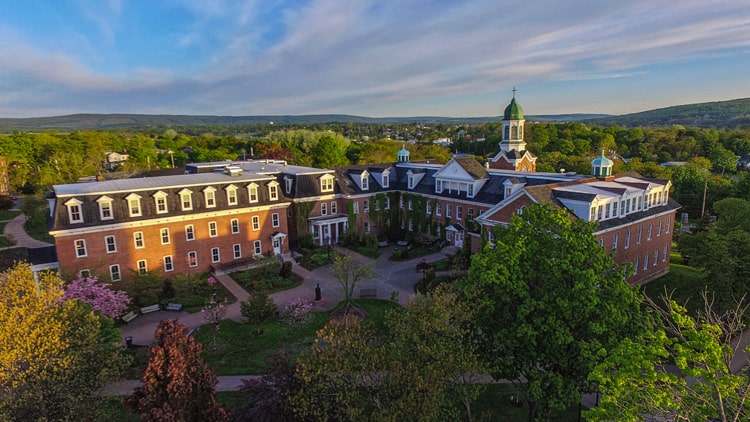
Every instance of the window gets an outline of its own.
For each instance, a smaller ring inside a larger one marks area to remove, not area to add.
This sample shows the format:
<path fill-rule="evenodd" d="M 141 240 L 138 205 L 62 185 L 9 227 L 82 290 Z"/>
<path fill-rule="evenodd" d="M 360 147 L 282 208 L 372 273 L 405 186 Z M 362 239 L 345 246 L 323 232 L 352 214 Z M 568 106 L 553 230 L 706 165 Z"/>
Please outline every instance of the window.
<path fill-rule="evenodd" d="M 404 207 L 404 201 L 403 196 L 399 198 L 399 208 L 403 209 Z"/>
<path fill-rule="evenodd" d="M 649 242 L 652 238 L 652 235 L 653 223 L 650 223 L 648 229 L 647 236 L 647 240 L 649 240 Z"/>
<path fill-rule="evenodd" d="M 623 216 L 626 214 L 626 207 L 625 200 L 622 200 L 620 206 L 620 215 Z"/>
<path fill-rule="evenodd" d="M 327 215 L 327 203 L 321 203 L 320 206 L 321 211 L 321 215 Z"/>
<path fill-rule="evenodd" d="M 216 202 L 215 193 L 216 189 L 212 187 L 207 187 L 204 191 L 204 197 L 206 205 L 206 208 L 212 208 L 216 207 Z"/>
<path fill-rule="evenodd" d="M 649 255 L 650 254 L 646 253 L 644 259 L 644 261 L 643 270 L 647 270 L 648 268 L 649 259 Z"/>
<path fill-rule="evenodd" d="M 604 246 L 604 240 L 605 239 L 601 238 L 598 240 L 599 246 L 599 247 L 603 248 Z"/>
<path fill-rule="evenodd" d="M 278 200 L 278 183 L 276 182 L 272 182 L 268 184 L 269 200 Z"/>
<path fill-rule="evenodd" d="M 523 206 L 519 208 L 517 208 L 516 213 L 516 214 L 520 216 L 521 214 L 522 216 L 524 207 Z"/>
<path fill-rule="evenodd" d="M 366 233 L 370 233 L 370 223 L 367 221 L 365 221 L 364 224 L 364 230 Z"/>
<path fill-rule="evenodd" d="M 369 200 L 365 199 L 363 205 L 363 209 L 365 213 L 369 212 Z"/>
<path fill-rule="evenodd" d="M 82 205 L 82 202 L 76 199 L 72 199 L 66 202 L 66 206 L 68 210 L 68 214 L 70 223 L 82 223 L 83 221 L 81 205 Z"/>
<path fill-rule="evenodd" d="M 457 206 L 456 209 L 456 218 L 460 220 L 461 219 L 463 218 L 463 211 L 462 206 Z"/>
<path fill-rule="evenodd" d="M 382 185 L 384 188 L 388 188 L 389 186 L 389 174 L 387 171 L 382 174 Z"/>
<path fill-rule="evenodd" d="M 226 188 L 227 201 L 228 205 L 237 205 L 238 203 L 237 187 L 233 185 L 231 185 Z"/>
<path fill-rule="evenodd" d="M 280 226 L 280 221 L 279 214 L 277 213 L 272 213 L 272 227 L 277 228 Z"/>
<path fill-rule="evenodd" d="M 473 221 L 474 217 L 474 209 L 472 208 L 468 208 L 467 215 L 468 222 L 469 221 Z"/>
<path fill-rule="evenodd" d="M 441 193 L 443 189 L 442 188 L 442 180 L 438 180 L 440 179 L 436 180 L 436 193 Z"/>
<path fill-rule="evenodd" d="M 468 184 L 467 189 L 467 196 L 469 197 L 473 197 L 474 195 L 474 185 L 472 184 Z"/>
<path fill-rule="evenodd" d="M 182 189 L 179 193 L 181 208 L 182 211 L 188 211 L 193 209 L 192 202 L 192 191 L 186 189 Z M 208 203 L 206 207 L 209 207 Z M 213 188 L 208 188 L 211 189 Z"/>
<path fill-rule="evenodd" d="M 287 195 L 291 194 L 292 188 L 292 179 L 286 176 L 284 178 L 285 186 L 285 190 Z"/>
<path fill-rule="evenodd" d="M 637 255 L 634 260 L 633 275 L 637 274 L 638 273 L 639 265 L 639 258 Z"/>
<path fill-rule="evenodd" d="M 426 204 L 426 213 L 427 215 L 431 214 L 432 210 L 432 205 L 430 201 L 427 201 Z"/>
<path fill-rule="evenodd" d="M 252 216 L 251 220 L 252 228 L 253 231 L 257 231 L 260 230 L 260 225 L 259 216 Z"/>
<path fill-rule="evenodd" d="M 631 233 L 631 229 L 628 229 L 626 236 L 624 248 L 627 249 L 628 249 L 630 245 Z"/>
<path fill-rule="evenodd" d="M 642 236 L 643 226 L 639 226 L 638 230 L 637 243 L 638 244 L 640 244 L 642 239 Z"/>
<path fill-rule="evenodd" d="M 239 220 L 235 218 L 230 220 L 230 229 L 232 234 L 236 234 L 240 233 L 240 229 Z"/>
<path fill-rule="evenodd" d="M 84 269 L 79 271 L 79 276 L 84 279 L 91 277 L 91 273 L 89 269 Z"/>
<path fill-rule="evenodd" d="M 442 214 L 442 208 L 440 203 L 438 202 L 436 202 L 435 209 L 435 215 L 437 216 L 441 216 Z"/>
<path fill-rule="evenodd" d="M 408 202 L 408 209 L 411 210 L 413 209 L 413 206 L 412 199 L 409 199 Z"/>
<path fill-rule="evenodd" d="M 362 173 L 361 178 L 361 186 L 362 190 L 369 190 L 369 175 L 366 171 Z"/>
<path fill-rule="evenodd" d="M 143 232 L 138 231 L 140 232 L 135 232 L 133 233 L 134 239 L 134 244 L 136 249 L 140 249 L 145 247 Z"/>
<path fill-rule="evenodd" d="M 142 215 L 141 202 L 141 196 L 134 194 L 129 194 L 126 198 L 128 204 L 128 208 L 130 217 L 137 217 Z"/>
<path fill-rule="evenodd" d="M 255 240 L 253 244 L 254 246 L 254 254 L 257 255 L 261 255 L 262 253 L 261 241 L 259 240 Z"/>
<path fill-rule="evenodd" d="M 99 203 L 100 219 L 103 220 L 108 220 L 113 219 L 112 206 L 113 201 L 111 197 L 103 196 L 96 201 Z"/>
<path fill-rule="evenodd" d="M 353 201 L 353 212 L 354 214 L 358 214 L 359 212 L 359 202 L 357 201 Z"/>
<path fill-rule="evenodd" d="M 109 266 L 109 269 L 111 281 L 120 281 L 121 279 L 121 273 L 119 264 L 114 264 Z"/>
<path fill-rule="evenodd" d="M 209 231 L 209 236 L 212 237 L 216 237 L 218 236 L 217 223 L 213 221 L 208 223 Z"/>
<path fill-rule="evenodd" d="M 390 197 L 386 197 L 385 200 L 385 205 L 384 209 L 389 210 L 390 208 Z"/>
<path fill-rule="evenodd" d="M 196 267 L 198 266 L 197 253 L 196 251 L 192 251 L 188 252 L 188 263 L 189 267 Z"/>
<path fill-rule="evenodd" d="M 79 258 L 86 257 L 87 255 L 86 243 L 84 239 L 74 240 L 74 242 L 76 253 L 76 257 Z"/>
<path fill-rule="evenodd" d="M 602 220 L 602 215 L 603 209 L 602 205 L 599 205 L 597 208 L 597 220 Z"/>
<path fill-rule="evenodd" d="M 613 237 L 613 242 L 612 246 L 613 250 L 618 248 L 619 237 L 619 233 L 615 233 Z"/>
<path fill-rule="evenodd" d="M 611 205 L 610 203 L 607 203 L 605 209 L 605 219 L 606 219 L 610 217 Z"/>
<path fill-rule="evenodd" d="M 331 175 L 325 175 L 320 178 L 321 193 L 322 192 L 332 192 L 334 189 L 333 180 L 334 182 L 334 177 Z"/>
<path fill-rule="evenodd" d="M 241 245 L 239 244 L 234 244 L 233 247 L 233 255 L 234 259 L 238 259 L 241 258 Z"/>
<path fill-rule="evenodd" d="M 215 263 L 220 262 L 220 251 L 218 247 L 214 247 L 212 248 L 211 249 L 212 263 Z"/>
<path fill-rule="evenodd" d="M 413 189 L 414 187 L 414 181 L 415 179 L 413 174 L 409 174 L 408 177 L 408 189 Z"/>
<path fill-rule="evenodd" d="M 667 223 L 665 229 L 665 233 L 667 233 L 667 235 L 670 231 L 671 221 L 671 217 L 668 217 L 667 219 Z"/>
<path fill-rule="evenodd" d="M 595 207 L 591 207 L 590 210 L 590 220 L 588 221 L 595 221 L 596 217 L 596 209 Z"/>
<path fill-rule="evenodd" d="M 662 231 L 663 221 L 661 218 L 658 223 L 657 232 L 657 237 L 659 237 L 660 236 Z"/>
<path fill-rule="evenodd" d="M 445 209 L 445 214 L 446 218 L 451 218 L 452 216 L 452 205 L 450 204 L 446 204 Z"/>
<path fill-rule="evenodd" d="M 252 183 L 247 186 L 248 191 L 249 201 L 250 203 L 254 203 L 258 202 L 258 185 L 254 183 Z"/>
<path fill-rule="evenodd" d="M 193 225 L 186 225 L 185 228 L 186 241 L 191 241 L 195 240 L 195 236 L 194 227 Z"/>
<path fill-rule="evenodd" d="M 167 228 L 163 228 L 160 230 L 161 244 L 164 245 L 169 244 L 170 242 L 169 229 Z"/>
<path fill-rule="evenodd" d="M 141 275 L 146 275 L 148 272 L 147 261 L 145 260 L 141 260 L 137 261 L 138 274 Z"/>
<path fill-rule="evenodd" d="M 167 195 L 164 191 L 159 191 L 153 195 L 155 203 L 156 211 L 157 214 L 164 214 L 168 212 L 167 199 Z"/>
<path fill-rule="evenodd" d="M 658 262 L 658 259 L 659 251 L 657 248 L 654 253 L 653 266 L 656 266 Z"/>
<path fill-rule="evenodd" d="M 334 201 L 333 200 L 330 204 L 331 215 L 332 214 L 336 214 L 337 212 L 337 203 Z"/>
<path fill-rule="evenodd" d="M 665 245 L 663 249 L 662 258 L 662 262 L 666 262 L 666 261 L 668 254 L 668 245 Z"/>
<path fill-rule="evenodd" d="M 166 272 L 170 272 L 174 270 L 174 268 L 172 256 L 164 256 L 163 259 L 164 271 Z"/>
<path fill-rule="evenodd" d="M 116 241 L 116 239 L 114 235 L 107 235 L 109 236 L 105 236 L 105 242 L 106 252 L 109 253 L 113 253 L 117 252 Z"/>

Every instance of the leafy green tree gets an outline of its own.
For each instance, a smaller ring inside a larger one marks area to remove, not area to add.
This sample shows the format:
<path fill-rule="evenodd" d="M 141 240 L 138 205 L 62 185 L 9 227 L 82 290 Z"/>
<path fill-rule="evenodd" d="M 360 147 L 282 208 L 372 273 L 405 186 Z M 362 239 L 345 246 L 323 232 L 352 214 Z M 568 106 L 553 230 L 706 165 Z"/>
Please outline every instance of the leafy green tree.
<path fill-rule="evenodd" d="M 529 420 L 548 420 L 552 408 L 563 409 L 581 401 L 582 393 L 592 391 L 587 379 L 590 372 L 622 338 L 632 333 L 638 318 L 638 304 L 634 290 L 624 281 L 629 268 L 619 267 L 595 240 L 593 225 L 572 217 L 564 210 L 542 205 L 525 207 L 522 215 L 513 217 L 508 226 L 495 228 L 496 248 L 487 247 L 473 258 L 468 277 L 468 285 L 478 289 L 478 323 L 484 336 L 484 355 L 496 379 L 508 379 L 514 383 L 529 406 Z"/>
<path fill-rule="evenodd" d="M 704 308 L 695 318 L 688 315 L 686 309 L 667 296 L 663 297 L 666 305 L 659 305 L 646 297 L 646 304 L 655 318 L 654 326 L 632 339 L 627 338 L 591 373 L 591 380 L 597 383 L 602 395 L 599 405 L 586 412 L 586 419 L 593 421 L 642 421 L 648 416 L 654 420 L 695 421 L 750 421 L 750 383 L 747 375 L 736 372 L 740 367 L 749 363 L 747 357 L 738 359 L 742 342 L 734 341 L 733 336 L 741 332 L 743 327 L 742 319 L 746 316 L 747 304 L 737 303 L 729 312 L 721 314 L 715 312 L 705 292 L 703 296 Z"/>
<path fill-rule="evenodd" d="M 120 345 L 119 330 L 115 329 L 112 320 L 94 314 L 89 306 L 76 299 L 64 300 L 62 282 L 55 274 L 43 273 L 36 282 L 28 265 L 20 264 L 0 274 L 0 369 L 0 420 L 38 420 L 53 421 L 93 419 L 98 401 L 94 394 L 106 383 L 116 379 L 129 362 Z"/>
<path fill-rule="evenodd" d="M 250 294 L 248 300 L 241 302 L 240 307 L 241 315 L 246 318 L 248 323 L 256 325 L 256 334 L 260 334 L 262 324 L 272 320 L 277 314 L 277 306 L 267 294 L 255 291 Z"/>
<path fill-rule="evenodd" d="M 347 314 L 351 306 L 356 286 L 360 283 L 368 279 L 372 278 L 375 274 L 373 270 L 374 261 L 363 264 L 357 262 L 347 255 L 338 255 L 334 258 L 332 274 L 341 287 L 344 294 L 345 308 Z"/>
<path fill-rule="evenodd" d="M 329 168 L 343 166 L 350 164 L 346 154 L 346 147 L 348 142 L 343 139 L 340 135 L 336 136 L 328 134 L 321 137 L 313 149 L 313 166 L 320 168 Z"/>

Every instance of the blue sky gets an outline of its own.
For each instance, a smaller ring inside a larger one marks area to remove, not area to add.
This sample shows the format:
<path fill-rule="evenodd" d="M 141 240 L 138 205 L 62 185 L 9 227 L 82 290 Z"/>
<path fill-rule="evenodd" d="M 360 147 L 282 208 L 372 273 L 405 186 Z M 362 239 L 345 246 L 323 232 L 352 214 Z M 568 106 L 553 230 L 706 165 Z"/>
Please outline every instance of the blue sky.
<path fill-rule="evenodd" d="M 28 0 L 0 2 L 0 117 L 27 117 L 85 113 L 123 113 L 232 115 L 341 113 L 375 117 L 436 115 L 462 117 L 500 115 L 516 86 L 517 97 L 527 114 L 588 113 L 620 114 L 673 105 L 750 97 L 750 1 L 746 0 L 598 0 L 490 0 L 486 1 L 370 0 Z"/>

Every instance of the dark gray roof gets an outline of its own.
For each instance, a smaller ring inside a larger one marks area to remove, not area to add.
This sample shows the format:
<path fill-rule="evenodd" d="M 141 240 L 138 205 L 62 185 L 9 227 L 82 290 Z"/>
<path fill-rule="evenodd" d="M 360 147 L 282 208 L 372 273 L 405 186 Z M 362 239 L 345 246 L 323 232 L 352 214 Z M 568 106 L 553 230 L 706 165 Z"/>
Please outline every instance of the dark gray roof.
<path fill-rule="evenodd" d="M 472 157 L 461 157 L 459 158 L 454 158 L 454 161 L 460 165 L 464 170 L 476 180 L 485 178 L 487 175 L 487 171 L 477 160 Z"/>

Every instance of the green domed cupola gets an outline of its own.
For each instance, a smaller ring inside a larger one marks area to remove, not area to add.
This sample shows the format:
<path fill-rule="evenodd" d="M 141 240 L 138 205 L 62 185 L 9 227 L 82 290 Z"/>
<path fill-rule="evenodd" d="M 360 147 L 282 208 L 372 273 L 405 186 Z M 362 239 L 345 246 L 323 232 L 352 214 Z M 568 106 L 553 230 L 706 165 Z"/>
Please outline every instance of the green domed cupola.
<path fill-rule="evenodd" d="M 410 152 L 404 147 L 406 146 L 402 144 L 402 148 L 397 152 L 398 162 L 409 162 L 410 160 Z"/>
<path fill-rule="evenodd" d="M 604 154 L 604 150 L 602 150 L 601 156 L 596 158 L 592 162 L 592 172 L 594 176 L 599 177 L 607 177 L 612 175 L 612 169 L 614 162 L 606 157 Z"/>
<path fill-rule="evenodd" d="M 524 114 L 522 109 L 520 105 L 516 101 L 514 96 L 509 105 L 505 108 L 503 120 L 524 120 Z"/>

